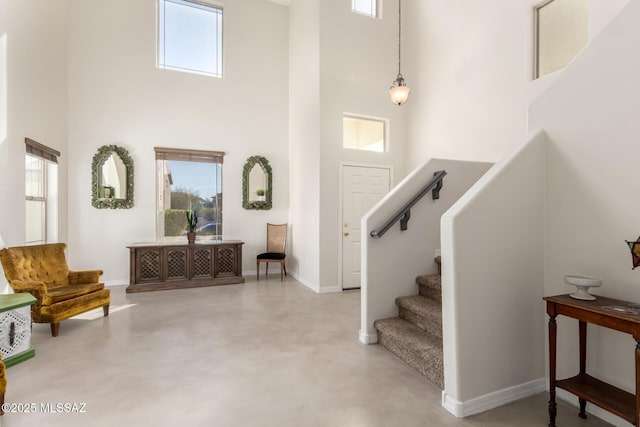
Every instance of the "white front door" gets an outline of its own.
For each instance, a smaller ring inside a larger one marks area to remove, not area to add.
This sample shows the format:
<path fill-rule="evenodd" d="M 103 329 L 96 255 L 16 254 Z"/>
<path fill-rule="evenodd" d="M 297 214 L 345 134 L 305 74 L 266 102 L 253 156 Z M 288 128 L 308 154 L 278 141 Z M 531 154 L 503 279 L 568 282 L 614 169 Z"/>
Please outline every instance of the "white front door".
<path fill-rule="evenodd" d="M 360 225 L 362 216 L 390 190 L 390 170 L 385 168 L 350 166 L 345 165 L 342 169 L 342 222 L 341 226 L 342 250 L 342 289 L 359 288 L 361 285 L 361 259 L 360 246 L 361 234 Z"/>

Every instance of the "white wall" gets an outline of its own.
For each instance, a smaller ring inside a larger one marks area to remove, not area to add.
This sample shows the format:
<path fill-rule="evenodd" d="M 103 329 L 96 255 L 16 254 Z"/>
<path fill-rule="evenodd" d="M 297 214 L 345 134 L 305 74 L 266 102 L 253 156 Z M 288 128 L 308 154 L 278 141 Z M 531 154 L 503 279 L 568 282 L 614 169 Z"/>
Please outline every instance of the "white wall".
<path fill-rule="evenodd" d="M 342 0 L 321 0 L 320 5 L 320 269 L 319 287 L 321 291 L 341 289 L 339 249 L 342 243 L 342 231 L 340 206 L 340 162 L 392 166 L 394 177 L 402 177 L 406 174 L 404 165 L 406 138 L 405 108 L 391 104 L 387 91 L 397 73 L 397 2 L 384 2 L 381 19 L 367 17 L 351 12 L 351 2 Z M 389 152 L 381 153 L 343 149 L 343 135 L 342 118 L 345 113 L 389 119 Z"/>
<path fill-rule="evenodd" d="M 255 271 L 254 253 L 264 250 L 267 222 L 287 223 L 289 199 L 288 122 L 288 8 L 265 1 L 243 0 L 224 2 L 224 78 L 219 78 L 156 69 L 156 0 L 125 1 L 71 0 L 70 5 L 69 40 L 69 140 L 71 169 L 69 175 L 69 253 L 74 268 L 100 267 L 105 271 L 104 280 L 108 282 L 128 282 L 128 253 L 126 245 L 135 241 L 155 241 L 156 189 L 154 146 L 224 151 L 223 184 L 223 238 L 244 240 L 244 271 Z M 135 181 L 134 208 L 127 210 L 99 210 L 91 207 L 91 160 L 97 149 L 103 144 L 117 144 L 127 149 L 134 161 Z M 264 155 L 273 167 L 273 209 L 268 211 L 247 211 L 241 207 L 242 167 L 250 155 Z"/>
<path fill-rule="evenodd" d="M 395 66 L 397 21 L 394 13 L 383 13 L 382 19 L 366 17 L 352 12 L 350 2 L 339 0 L 292 0 L 290 15 L 291 36 L 290 40 L 291 70 L 290 75 L 291 203 L 290 214 L 292 241 L 289 262 L 290 271 L 304 284 L 318 292 L 341 291 L 339 248 L 341 244 L 341 214 L 339 210 L 340 162 L 347 162 L 360 164 L 392 166 L 395 176 L 404 176 L 404 153 L 406 140 L 404 116 L 406 111 L 389 102 L 387 91 L 397 72 Z M 342 149 L 343 132 L 342 119 L 344 113 L 389 119 L 389 152 L 379 153 Z"/>
<path fill-rule="evenodd" d="M 289 88 L 290 98 L 289 111 L 290 171 L 290 225 L 289 230 L 290 242 L 287 259 L 288 270 L 291 274 L 310 288 L 316 288 L 319 281 L 319 232 L 320 150 L 320 62 L 319 35 L 319 0 L 294 0 L 291 5 L 289 21 L 290 29 L 289 47 L 290 57 L 290 73 Z"/>
<path fill-rule="evenodd" d="M 377 341 L 377 335 L 373 325 L 374 320 L 397 316 L 398 308 L 395 302 L 395 297 L 417 294 L 418 290 L 415 280 L 418 275 L 436 273 L 436 265 L 434 261 L 436 249 L 440 249 L 440 218 L 492 165 L 485 163 L 431 159 L 412 172 L 366 214 L 362 220 L 362 293 L 360 341 L 364 343 L 372 343 Z M 401 232 L 399 222 L 378 239 L 371 238 L 369 232 L 382 228 L 389 218 L 393 217 L 399 209 L 415 196 L 433 177 L 434 172 L 442 170 L 446 171 L 439 199 L 433 200 L 431 191 L 412 208 L 407 230 Z M 411 255 L 407 257 L 407 248 L 411 248 Z"/>
<path fill-rule="evenodd" d="M 62 152 L 59 161 L 59 239 L 63 241 L 67 238 L 66 215 L 67 197 L 66 178 L 70 155 L 67 149 L 67 61 L 67 1 L 55 0 L 45 2 L 29 0 L 22 1 L 0 0 L 0 232 L 8 246 L 23 245 L 25 238 L 25 189 L 24 180 L 25 136 Z M 0 274 L 2 281 L 4 285 L 4 275 Z"/>
<path fill-rule="evenodd" d="M 539 0 L 517 1 L 503 0 L 470 1 L 466 0 L 414 0 L 407 2 L 414 12 L 407 15 L 406 78 L 412 89 L 409 111 L 409 133 L 410 147 L 406 153 L 409 169 L 431 157 L 495 162 L 528 139 L 527 108 L 563 71 L 553 73 L 537 80 L 532 80 L 533 34 L 533 5 L 540 4 Z M 590 41 L 594 38 L 629 0 L 606 1 L 591 0 L 589 6 Z"/>
<path fill-rule="evenodd" d="M 444 406 L 457 416 L 467 416 L 544 389 L 544 338 L 540 328 L 544 315 L 542 283 L 544 279 L 544 169 L 546 136 L 541 133 L 491 169 L 442 216 L 442 281 L 445 388 L 443 396 Z"/>
<path fill-rule="evenodd" d="M 545 261 L 546 267 L 544 294 L 553 295 L 571 292 L 573 288 L 563 282 L 563 275 L 576 273 L 603 277 L 603 286 L 592 293 L 640 303 L 640 272 L 631 270 L 631 256 L 624 240 L 635 240 L 640 234 L 638 215 L 640 204 L 637 197 L 640 177 L 637 161 L 640 156 L 638 113 L 640 109 L 640 58 L 634 54 L 640 44 L 640 2 L 633 1 L 565 72 L 551 89 L 532 105 L 530 111 L 530 126 L 532 130 L 544 128 L 550 139 L 547 157 L 548 176 L 546 188 L 547 198 Z M 631 392 L 635 392 L 634 343 L 633 337 L 594 326 L 588 326 L 587 370 L 593 375 Z M 576 322 L 560 316 L 558 320 L 558 377 L 563 378 L 577 373 L 578 347 Z M 614 419 L 615 425 L 628 425 Z"/>

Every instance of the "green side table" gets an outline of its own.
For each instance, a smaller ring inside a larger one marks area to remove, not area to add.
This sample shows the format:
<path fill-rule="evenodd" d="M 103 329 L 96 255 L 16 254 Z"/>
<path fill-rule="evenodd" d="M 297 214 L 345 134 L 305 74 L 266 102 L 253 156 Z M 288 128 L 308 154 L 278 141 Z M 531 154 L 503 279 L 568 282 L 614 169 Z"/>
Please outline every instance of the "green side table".
<path fill-rule="evenodd" d="M 30 345 L 32 323 L 31 318 L 31 305 L 36 302 L 36 298 L 28 293 L 19 293 L 17 294 L 6 294 L 0 295 L 0 350 L 2 353 L 2 359 L 6 366 L 9 367 L 35 356 L 35 349 Z"/>

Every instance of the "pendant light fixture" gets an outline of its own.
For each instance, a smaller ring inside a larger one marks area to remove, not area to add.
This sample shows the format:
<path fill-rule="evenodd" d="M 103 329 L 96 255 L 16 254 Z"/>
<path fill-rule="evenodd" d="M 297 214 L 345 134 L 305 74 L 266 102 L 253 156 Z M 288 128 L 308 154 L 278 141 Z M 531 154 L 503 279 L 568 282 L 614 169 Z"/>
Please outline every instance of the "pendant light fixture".
<path fill-rule="evenodd" d="M 398 16 L 398 74 L 389 90 L 389 94 L 392 102 L 397 105 L 401 105 L 407 101 L 409 95 L 410 89 L 407 85 L 401 73 L 401 4 L 402 0 L 398 0 L 399 5 L 398 8 L 399 11 Z"/>

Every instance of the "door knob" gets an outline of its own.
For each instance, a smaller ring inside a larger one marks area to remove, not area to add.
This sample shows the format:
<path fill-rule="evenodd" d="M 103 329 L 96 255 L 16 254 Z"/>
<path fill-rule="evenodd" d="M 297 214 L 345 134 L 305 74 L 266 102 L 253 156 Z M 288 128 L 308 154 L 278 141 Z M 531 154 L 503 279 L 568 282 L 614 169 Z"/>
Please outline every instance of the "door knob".
<path fill-rule="evenodd" d="M 346 237 L 349 236 L 349 232 L 344 232 L 344 236 Z"/>

